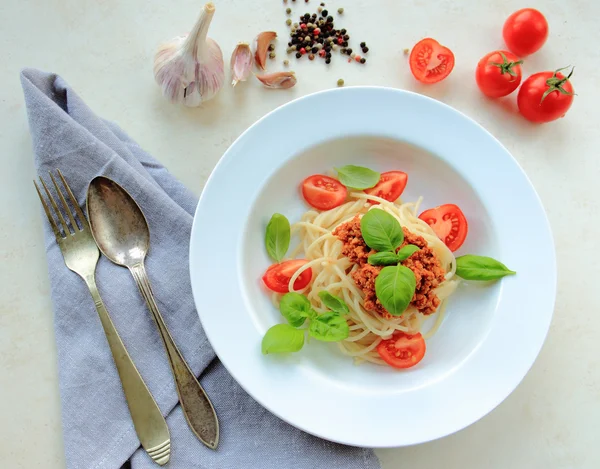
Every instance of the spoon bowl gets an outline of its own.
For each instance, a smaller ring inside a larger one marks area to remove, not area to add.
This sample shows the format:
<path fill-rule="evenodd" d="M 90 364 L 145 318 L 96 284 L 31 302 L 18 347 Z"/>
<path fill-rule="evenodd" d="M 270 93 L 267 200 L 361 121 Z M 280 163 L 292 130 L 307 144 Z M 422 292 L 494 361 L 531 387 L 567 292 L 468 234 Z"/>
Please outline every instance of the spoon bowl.
<path fill-rule="evenodd" d="M 106 177 L 99 176 L 92 180 L 88 189 L 87 208 L 90 224 L 99 248 L 105 256 L 115 263 L 126 267 L 130 267 L 143 261 L 149 248 L 150 233 L 147 222 L 140 208 L 130 195 L 119 185 Z"/>

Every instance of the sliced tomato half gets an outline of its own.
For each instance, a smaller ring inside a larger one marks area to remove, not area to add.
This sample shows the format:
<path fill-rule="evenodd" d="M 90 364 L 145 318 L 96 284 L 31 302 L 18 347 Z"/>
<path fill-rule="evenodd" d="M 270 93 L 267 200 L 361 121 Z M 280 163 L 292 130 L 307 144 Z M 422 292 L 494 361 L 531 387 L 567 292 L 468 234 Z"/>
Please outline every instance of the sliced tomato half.
<path fill-rule="evenodd" d="M 414 366 L 422 360 L 426 351 L 426 346 L 425 341 L 420 333 L 411 335 L 398 331 L 393 334 L 392 338 L 380 342 L 377 347 L 377 351 L 381 357 L 386 363 L 395 368 L 404 369 Z"/>
<path fill-rule="evenodd" d="M 307 203 L 313 207 L 320 210 L 329 210 L 339 206 L 344 203 L 347 195 L 347 188 L 336 179 L 323 175 L 312 175 L 304 180 L 301 187 L 303 196 Z"/>
<path fill-rule="evenodd" d="M 451 204 L 445 204 L 432 209 L 427 210 L 420 214 L 418 217 L 432 227 L 436 234 L 446 245 L 451 251 L 455 251 L 461 247 L 467 237 L 468 229 L 468 223 L 462 211 L 457 205 Z"/>
<path fill-rule="evenodd" d="M 271 265 L 263 275 L 262 280 L 269 289 L 275 292 L 281 293 L 285 293 L 289 292 L 289 283 L 293 274 L 308 262 L 306 259 L 294 259 L 280 263 Z M 301 273 L 295 281 L 293 286 L 294 290 L 300 290 L 306 287 L 310 282 L 312 278 L 312 269 L 308 268 Z"/>
<path fill-rule="evenodd" d="M 402 194 L 407 184 L 408 176 L 407 174 L 401 171 L 391 171 L 382 173 L 379 181 L 373 188 L 367 189 L 364 192 L 370 195 L 376 196 L 392 202 L 396 201 Z"/>

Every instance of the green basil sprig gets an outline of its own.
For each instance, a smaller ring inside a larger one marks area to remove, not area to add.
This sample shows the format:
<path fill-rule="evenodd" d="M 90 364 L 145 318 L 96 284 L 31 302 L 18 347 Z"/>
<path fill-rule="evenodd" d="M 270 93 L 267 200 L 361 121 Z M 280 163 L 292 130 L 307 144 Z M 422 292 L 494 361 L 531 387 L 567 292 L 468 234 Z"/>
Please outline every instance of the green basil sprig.
<path fill-rule="evenodd" d="M 389 266 L 396 265 L 401 261 L 405 260 L 420 249 L 419 247 L 411 244 L 403 247 L 397 253 L 391 252 L 380 252 L 372 254 L 368 258 L 368 263 L 372 265 L 379 266 Z"/>
<path fill-rule="evenodd" d="M 263 354 L 293 352 L 299 351 L 304 346 L 304 330 L 297 329 L 288 324 L 277 324 L 269 329 L 262 340 L 261 348 Z"/>
<path fill-rule="evenodd" d="M 386 310 L 393 316 L 400 316 L 406 309 L 412 300 L 416 287 L 416 281 L 415 276 L 412 270 L 402 265 L 384 267 L 375 279 L 375 284 L 376 296 Z"/>
<path fill-rule="evenodd" d="M 508 275 L 513 275 L 517 273 L 509 269 L 502 263 L 490 257 L 474 255 L 464 255 L 456 258 L 457 265 L 456 274 L 460 277 L 467 280 L 485 281 L 496 280 Z"/>
<path fill-rule="evenodd" d="M 310 336 L 321 341 L 332 342 L 344 340 L 349 336 L 349 327 L 344 316 L 350 312 L 346 303 L 340 298 L 323 291 L 319 295 L 323 302 L 331 311 L 319 314 L 312 308 L 308 299 L 303 295 L 293 292 L 288 293 L 283 296 L 280 303 L 280 312 L 290 324 L 278 324 L 270 328 L 263 338 L 261 348 L 263 354 L 276 353 L 297 352 L 304 346 L 304 336 L 307 331 Z M 298 329 L 309 320 L 308 329 Z"/>
<path fill-rule="evenodd" d="M 277 262 L 280 262 L 285 256 L 289 248 L 291 233 L 290 224 L 288 220 L 285 216 L 275 212 L 271 218 L 266 228 L 265 243 L 267 252 L 271 258 Z"/>
<path fill-rule="evenodd" d="M 351 165 L 347 165 L 336 169 L 340 181 L 344 186 L 355 189 L 362 190 L 374 187 L 379 182 L 381 175 L 377 172 L 365 167 Z"/>
<path fill-rule="evenodd" d="M 380 209 L 374 209 L 368 211 L 361 219 L 361 234 L 366 243 L 370 248 L 380 252 L 394 252 L 401 245 L 404 240 L 404 234 L 399 222 L 391 215 Z"/>

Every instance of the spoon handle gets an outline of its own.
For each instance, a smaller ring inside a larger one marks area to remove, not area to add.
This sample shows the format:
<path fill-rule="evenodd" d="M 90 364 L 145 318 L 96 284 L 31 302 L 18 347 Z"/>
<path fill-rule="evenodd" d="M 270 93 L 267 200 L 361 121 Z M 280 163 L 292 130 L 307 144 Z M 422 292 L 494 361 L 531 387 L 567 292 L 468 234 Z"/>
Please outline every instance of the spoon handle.
<path fill-rule="evenodd" d="M 184 359 L 174 342 L 155 301 L 144 265 L 141 263 L 129 268 L 153 316 L 164 344 L 175 381 L 180 403 L 189 426 L 200 441 L 213 450 L 217 447 L 219 436 L 219 426 L 216 413 L 207 395 Z"/>

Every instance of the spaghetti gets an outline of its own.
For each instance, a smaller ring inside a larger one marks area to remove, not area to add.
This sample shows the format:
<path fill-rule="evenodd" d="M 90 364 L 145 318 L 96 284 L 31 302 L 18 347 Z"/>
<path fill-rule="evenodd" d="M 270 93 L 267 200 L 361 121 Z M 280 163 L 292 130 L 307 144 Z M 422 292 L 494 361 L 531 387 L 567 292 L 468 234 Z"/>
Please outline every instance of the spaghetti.
<path fill-rule="evenodd" d="M 414 203 L 390 202 L 382 198 L 361 192 L 349 193 L 349 201 L 336 208 L 321 212 L 310 210 L 303 215 L 300 221 L 292 226 L 292 234 L 298 238 L 298 244 L 290 255 L 292 259 L 301 257 L 309 261 L 293 274 L 288 285 L 290 291 L 294 291 L 293 286 L 302 272 L 311 267 L 313 273 L 313 279 L 310 285 L 296 292 L 305 294 L 315 310 L 321 314 L 327 310 L 318 294 L 323 290 L 343 299 L 348 305 L 350 312 L 347 318 L 350 332 L 349 336 L 338 344 L 344 354 L 354 357 L 357 363 L 366 361 L 377 364 L 385 364 L 376 350 L 379 343 L 397 331 L 413 334 L 421 331 L 426 316 L 411 305 L 400 317 L 386 317 L 365 309 L 363 293 L 350 276 L 358 267 L 342 254 L 343 243 L 333 233 L 338 226 L 366 213 L 370 210 L 384 210 L 398 220 L 401 226 L 425 239 L 428 245 L 436 254 L 445 272 L 445 280 L 434 290 L 441 302 L 434 325 L 422 335 L 428 339 L 437 331 L 443 319 L 445 299 L 453 293 L 459 282 L 455 276 L 456 262 L 454 255 L 428 224 L 416 216 L 421 199 Z M 279 306 L 280 294 L 273 294 L 274 305 Z M 379 202 L 375 206 L 369 202 Z"/>

